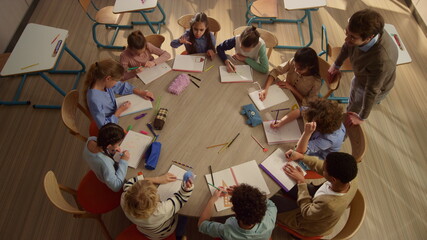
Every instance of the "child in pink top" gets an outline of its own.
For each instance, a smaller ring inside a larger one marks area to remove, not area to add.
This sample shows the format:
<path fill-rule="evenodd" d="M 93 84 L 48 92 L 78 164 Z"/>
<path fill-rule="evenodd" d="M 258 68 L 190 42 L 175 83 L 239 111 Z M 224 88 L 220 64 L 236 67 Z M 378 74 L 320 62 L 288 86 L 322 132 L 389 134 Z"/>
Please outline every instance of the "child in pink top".
<path fill-rule="evenodd" d="M 133 32 L 129 35 L 127 39 L 128 45 L 126 49 L 121 53 L 120 58 L 120 62 L 125 69 L 126 70 L 130 68 L 139 67 L 126 72 L 122 80 L 127 80 L 136 76 L 137 73 L 143 71 L 143 67 L 152 67 L 164 62 L 168 60 L 171 56 L 168 52 L 156 47 L 152 43 L 147 42 L 142 32 L 138 30 Z M 152 54 L 159 56 L 155 59 Z"/>

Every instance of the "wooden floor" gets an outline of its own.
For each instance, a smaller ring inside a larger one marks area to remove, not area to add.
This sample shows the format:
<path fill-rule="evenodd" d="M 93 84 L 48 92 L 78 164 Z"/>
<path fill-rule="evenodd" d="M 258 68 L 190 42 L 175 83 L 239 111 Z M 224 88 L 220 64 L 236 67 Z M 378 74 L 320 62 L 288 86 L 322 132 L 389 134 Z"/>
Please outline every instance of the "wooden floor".
<path fill-rule="evenodd" d="M 354 1 L 337 0 L 328 2 L 329 6 L 312 13 L 315 39 L 312 46 L 318 52 L 320 48 L 320 30 L 322 22 L 328 27 L 329 40 L 334 47 L 343 44 L 345 26 L 351 14 L 363 8 L 370 7 L 380 12 L 388 23 L 395 25 L 412 58 L 412 63 L 398 66 L 396 83 L 388 98 L 374 108 L 368 120 L 363 125 L 369 145 L 365 159 L 360 165 L 360 189 L 364 194 L 367 205 L 366 219 L 354 239 L 396 239 L 425 239 L 427 235 L 427 175 L 426 146 L 427 142 L 427 108 L 424 102 L 427 86 L 427 41 L 403 0 L 375 0 Z M 53 169 L 61 183 L 75 187 L 89 168 L 81 158 L 83 143 L 69 134 L 62 123 L 59 110 L 36 110 L 29 106 L 1 106 L 0 107 L 0 142 L 2 159 L 0 163 L 0 239 L 104 239 L 96 221 L 76 219 L 54 207 L 47 198 L 43 189 L 43 179 L 46 172 Z M 88 66 L 95 61 L 109 57 L 118 58 L 120 52 L 97 48 L 92 40 L 91 23 L 75 0 L 58 1 L 50 0 L 41 0 L 29 21 L 70 30 L 67 46 Z M 233 29 L 244 24 L 245 1 L 241 0 L 176 0 L 172 1 L 160 0 L 167 15 L 166 26 L 161 27 L 161 32 L 167 39 L 163 47 L 174 55 L 181 52 L 183 48 L 172 50 L 169 46 L 170 39 L 179 37 L 182 31 L 175 21 L 182 15 L 202 11 L 220 21 L 222 28 L 218 35 L 217 44 L 230 37 Z M 62 97 L 39 77 L 30 77 L 25 85 L 21 99 L 43 104 L 61 102 Z M 295 26 L 288 24 L 264 26 L 276 34 L 281 44 L 295 44 L 299 41 Z M 130 224 L 119 208 L 103 216 L 112 236 L 116 236 Z M 20 78 L 5 78 L 0 80 L 0 96 L 2 100 L 11 100 Z M 293 56 L 294 51 L 278 50 L 273 52 L 270 61 L 272 67 Z M 196 219 L 192 219 L 188 226 L 188 239 L 210 239 L 197 232 Z M 55 82 L 68 91 L 72 85 L 72 76 L 54 76 Z M 352 74 L 347 72 L 336 95 L 347 95 Z M 117 43 L 124 45 L 129 31 L 119 33 Z M 62 66 L 77 67 L 76 63 L 69 57 L 65 57 Z M 278 229 L 272 239 L 292 239 Z M 301 16 L 301 12 L 287 12 L 280 10 L 280 15 L 288 17 Z M 127 13 L 122 21 L 128 22 L 129 18 L 142 20 L 141 16 Z M 79 126 L 87 133 L 88 122 L 82 116 Z M 96 0 L 97 5 L 113 4 L 114 0 Z M 99 37 L 106 41 L 106 31 L 100 26 Z M 151 34 L 147 26 L 136 26 L 145 34 Z M 343 151 L 350 151 L 347 142 L 343 147 Z M 84 85 L 80 81 L 79 90 Z"/>

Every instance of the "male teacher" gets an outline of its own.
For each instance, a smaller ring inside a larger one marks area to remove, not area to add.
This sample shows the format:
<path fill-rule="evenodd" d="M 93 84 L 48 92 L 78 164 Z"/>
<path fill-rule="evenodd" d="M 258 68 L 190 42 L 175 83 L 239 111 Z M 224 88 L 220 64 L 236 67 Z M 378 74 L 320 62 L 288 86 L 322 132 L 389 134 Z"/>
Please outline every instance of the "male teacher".
<path fill-rule="evenodd" d="M 391 37 L 383 31 L 384 27 L 384 19 L 377 11 L 366 9 L 355 13 L 350 17 L 348 26 L 345 30 L 346 37 L 339 56 L 329 70 L 329 79 L 333 79 L 334 75 L 339 74 L 339 68 L 347 57 L 349 57 L 354 71 L 354 76 L 352 80 L 351 85 L 349 104 L 347 108 L 347 125 L 358 125 L 368 118 L 374 103 L 380 103 L 386 96 L 393 87 L 396 76 L 396 66 L 398 55 L 398 50 Z"/>

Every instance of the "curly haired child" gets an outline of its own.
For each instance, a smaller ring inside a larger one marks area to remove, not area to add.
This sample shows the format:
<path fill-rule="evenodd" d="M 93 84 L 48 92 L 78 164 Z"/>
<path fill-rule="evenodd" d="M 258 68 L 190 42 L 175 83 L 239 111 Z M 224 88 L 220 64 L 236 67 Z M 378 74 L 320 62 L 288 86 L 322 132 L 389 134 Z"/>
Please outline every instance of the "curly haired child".
<path fill-rule="evenodd" d="M 216 222 L 210 221 L 215 202 L 222 196 L 224 196 L 223 189 L 215 191 L 213 195 L 208 202 L 198 222 L 199 231 L 215 238 L 220 238 L 224 240 L 262 239 L 269 239 L 275 226 L 277 209 L 274 203 L 267 199 L 266 195 L 262 193 L 258 189 L 247 184 L 239 184 L 241 185 L 231 187 L 227 189 L 227 194 L 232 194 L 231 201 L 233 205 L 232 209 L 235 213 L 235 216 L 228 218 L 224 224 Z"/>

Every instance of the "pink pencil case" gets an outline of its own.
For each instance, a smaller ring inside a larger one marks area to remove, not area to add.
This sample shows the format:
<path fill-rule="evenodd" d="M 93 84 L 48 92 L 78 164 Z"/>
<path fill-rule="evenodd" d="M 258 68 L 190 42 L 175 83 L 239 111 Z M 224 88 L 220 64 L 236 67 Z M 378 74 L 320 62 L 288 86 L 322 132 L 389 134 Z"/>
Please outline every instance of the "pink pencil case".
<path fill-rule="evenodd" d="M 168 88 L 168 91 L 173 94 L 178 95 L 183 91 L 184 91 L 187 86 L 189 85 L 190 81 L 189 76 L 186 74 L 180 74 L 172 81 Z"/>

